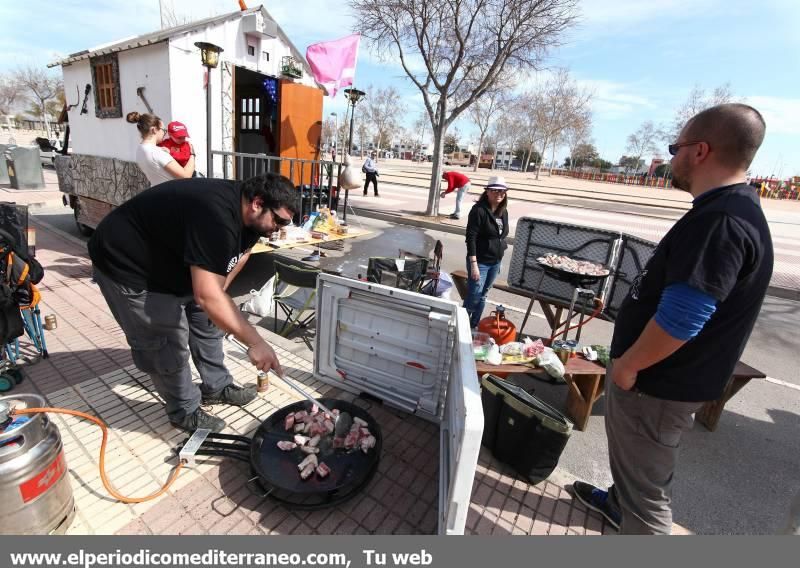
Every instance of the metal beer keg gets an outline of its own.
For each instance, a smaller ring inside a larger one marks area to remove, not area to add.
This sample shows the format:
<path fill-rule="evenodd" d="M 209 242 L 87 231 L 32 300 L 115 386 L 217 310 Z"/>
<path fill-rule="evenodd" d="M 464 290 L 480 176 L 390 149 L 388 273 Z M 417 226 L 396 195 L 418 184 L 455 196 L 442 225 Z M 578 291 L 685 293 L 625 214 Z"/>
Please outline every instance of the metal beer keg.
<path fill-rule="evenodd" d="M 12 396 L 0 397 L 0 534 L 6 535 L 51 534 L 64 534 L 75 516 L 74 500 L 59 431 L 45 413 L 26 416 L 11 416 L 11 410 L 16 406 L 31 408 L 47 406 L 43 398 L 33 394 L 22 394 Z"/>

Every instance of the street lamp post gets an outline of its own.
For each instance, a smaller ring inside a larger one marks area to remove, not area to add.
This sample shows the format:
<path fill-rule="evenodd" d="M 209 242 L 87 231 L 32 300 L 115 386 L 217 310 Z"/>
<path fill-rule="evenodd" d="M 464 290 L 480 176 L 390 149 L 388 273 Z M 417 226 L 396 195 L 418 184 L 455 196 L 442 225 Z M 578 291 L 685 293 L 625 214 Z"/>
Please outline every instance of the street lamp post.
<path fill-rule="evenodd" d="M 339 133 L 338 128 L 339 128 L 338 121 L 338 114 L 335 112 L 331 112 L 330 116 L 334 117 L 335 124 L 334 137 L 333 150 L 334 148 L 333 157 L 333 161 L 336 162 L 336 156 L 338 152 L 339 146 L 338 141 L 339 143 L 338 136 Z"/>
<path fill-rule="evenodd" d="M 354 113 L 356 104 L 365 98 L 366 93 L 355 88 L 348 88 L 343 90 L 351 108 L 350 118 L 349 137 L 347 148 L 348 150 L 348 154 L 352 154 L 354 121 Z M 345 198 L 343 216 L 343 220 L 346 221 L 348 200 L 349 196 L 349 189 L 345 188 Z"/>
<path fill-rule="evenodd" d="M 194 45 L 200 49 L 202 65 L 206 67 L 207 71 L 206 90 L 206 120 L 207 158 L 206 173 L 208 178 L 213 177 L 212 144 L 211 133 L 211 69 L 216 68 L 219 62 L 219 55 L 223 50 L 222 48 L 213 44 L 205 42 L 196 42 Z"/>

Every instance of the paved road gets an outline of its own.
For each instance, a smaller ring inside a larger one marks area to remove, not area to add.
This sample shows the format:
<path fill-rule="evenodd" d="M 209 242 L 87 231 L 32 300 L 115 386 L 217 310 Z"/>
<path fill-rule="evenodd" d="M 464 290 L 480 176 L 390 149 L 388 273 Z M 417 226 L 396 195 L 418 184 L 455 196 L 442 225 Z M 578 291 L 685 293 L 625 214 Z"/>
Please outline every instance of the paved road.
<path fill-rule="evenodd" d="M 708 534 L 769 533 L 778 530 L 783 522 L 789 496 L 800 490 L 800 454 L 797 450 L 797 433 L 800 429 L 800 377 L 797 372 L 796 353 L 800 353 L 800 338 L 797 333 L 797 322 L 800 318 L 800 302 L 768 297 L 743 357 L 745 361 L 769 374 L 770 380 L 753 382 L 728 404 L 716 432 L 711 434 L 699 425 L 686 436 L 675 484 L 675 521 L 695 532 Z M 431 250 L 437 238 L 444 243 L 444 270 L 462 269 L 466 252 L 463 237 L 449 233 L 421 229 L 362 218 L 351 220 L 351 224 L 361 223 L 372 232 L 369 236 L 346 243 L 342 251 L 328 251 L 321 264 L 326 269 L 340 269 L 349 277 L 365 272 L 369 256 L 394 256 L 399 248 L 424 253 Z M 603 422 L 603 399 L 597 403 L 586 431 L 574 433 L 562 457 L 560 466 L 574 475 L 598 484 L 610 482 Z M 235 284 L 232 293 L 242 299 L 251 288 L 258 288 L 270 275 L 270 255 L 255 256 Z M 38 211 L 36 217 L 80 239 L 68 209 L 55 208 Z M 510 317 L 519 326 L 525 305 L 521 298 L 493 291 L 489 300 L 511 307 Z M 535 388 L 537 394 L 563 408 L 565 388 L 531 380 L 526 386 Z M 593 321 L 585 328 L 584 337 L 593 343 L 608 343 L 613 327 L 607 322 Z M 525 330 L 535 334 L 544 334 L 547 330 L 543 316 L 536 316 Z M 311 252 L 300 250 L 290 254 L 297 258 Z"/>
<path fill-rule="evenodd" d="M 544 174 L 538 182 L 529 175 L 513 172 L 499 172 L 507 177 L 511 205 L 509 209 L 511 230 L 513 236 L 517 219 L 528 216 L 566 223 L 624 232 L 647 240 L 658 241 L 690 206 L 691 196 L 681 191 L 588 182 L 559 177 L 549 178 Z M 404 215 L 417 215 L 426 209 L 430 166 L 394 160 L 384 164 L 380 178 L 380 198 L 362 197 L 360 189 L 350 192 L 350 202 L 354 208 Z M 775 251 L 775 263 L 772 286 L 791 292 L 791 297 L 800 297 L 800 202 L 764 200 L 762 204 L 769 222 Z M 490 173 L 487 169 L 474 173 L 464 170 L 466 174 L 474 178 L 472 192 L 464 199 L 467 209 L 482 190 L 480 186 Z M 443 214 L 449 214 L 454 208 L 455 200 L 452 195 L 443 200 L 440 209 Z M 461 222 L 442 221 L 449 225 L 466 225 L 463 216 Z"/>

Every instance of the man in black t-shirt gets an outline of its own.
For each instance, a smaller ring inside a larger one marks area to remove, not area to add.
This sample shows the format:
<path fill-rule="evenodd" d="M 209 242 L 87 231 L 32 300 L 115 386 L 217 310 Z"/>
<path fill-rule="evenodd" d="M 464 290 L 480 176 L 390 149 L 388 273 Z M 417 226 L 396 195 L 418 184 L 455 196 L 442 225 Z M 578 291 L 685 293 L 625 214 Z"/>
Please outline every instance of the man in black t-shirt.
<path fill-rule="evenodd" d="M 743 351 L 758 316 L 773 271 L 773 251 L 770 232 L 755 189 L 746 183 L 746 172 L 764 138 L 765 124 L 759 112 L 744 104 L 722 104 L 703 111 L 688 121 L 676 142 L 669 147 L 674 186 L 694 196 L 692 208 L 670 229 L 634 282 L 616 320 L 606 378 L 606 428 L 613 485 L 607 492 L 582 481 L 573 484 L 574 495 L 590 508 L 603 514 L 609 522 L 626 534 L 669 534 L 672 526 L 671 485 L 681 434 L 693 425 L 692 415 L 707 401 L 719 399 Z"/>
<path fill-rule="evenodd" d="M 113 211 L 101 222 L 89 243 L 89 251 L 98 284 L 115 318 L 125 333 L 136 367 L 149 374 L 157 390 L 165 401 L 170 422 L 176 427 L 190 431 L 200 428 L 221 431 L 225 422 L 200 409 L 201 403 L 224 403 L 242 406 L 256 398 L 255 389 L 236 386 L 224 363 L 222 340 L 226 331 L 247 345 L 250 361 L 260 370 L 281 372 L 280 364 L 273 350 L 244 318 L 225 291 L 246 262 L 251 248 L 258 239 L 290 223 L 297 209 L 296 192 L 288 178 L 266 173 L 241 183 L 215 179 L 195 178 L 169 181 L 142 192 Z M 189 363 L 190 354 L 203 382 L 199 388 L 193 383 Z"/>

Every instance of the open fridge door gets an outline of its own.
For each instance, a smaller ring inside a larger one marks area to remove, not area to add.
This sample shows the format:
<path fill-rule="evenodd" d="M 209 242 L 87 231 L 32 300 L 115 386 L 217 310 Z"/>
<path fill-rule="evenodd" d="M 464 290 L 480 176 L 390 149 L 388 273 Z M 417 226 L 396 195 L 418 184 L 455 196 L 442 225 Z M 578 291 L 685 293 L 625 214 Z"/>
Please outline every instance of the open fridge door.
<path fill-rule="evenodd" d="M 483 418 L 479 387 L 472 351 L 471 333 L 466 312 L 453 302 L 385 286 L 324 274 L 318 278 L 314 374 L 317 379 L 357 395 L 365 394 L 380 400 L 385 404 L 439 424 L 440 440 L 439 532 L 443 534 L 463 534 L 480 447 L 483 425 Z"/>

